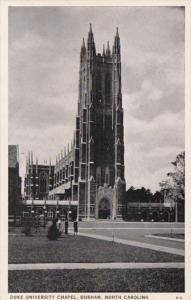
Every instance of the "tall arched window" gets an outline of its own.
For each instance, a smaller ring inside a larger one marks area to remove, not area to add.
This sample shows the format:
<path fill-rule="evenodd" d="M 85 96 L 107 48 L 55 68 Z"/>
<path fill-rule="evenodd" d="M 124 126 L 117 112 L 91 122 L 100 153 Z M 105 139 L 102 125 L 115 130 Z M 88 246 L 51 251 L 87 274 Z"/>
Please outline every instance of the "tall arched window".
<path fill-rule="evenodd" d="M 39 178 L 39 187 L 40 193 L 47 193 L 48 191 L 48 176 L 46 172 L 41 172 Z"/>
<path fill-rule="evenodd" d="M 101 72 L 98 71 L 96 75 L 96 92 L 97 104 L 100 105 L 102 104 L 102 79 Z"/>
<path fill-rule="evenodd" d="M 105 170 L 105 183 L 109 185 L 110 183 L 110 172 L 109 167 L 106 167 Z"/>
<path fill-rule="evenodd" d="M 101 183 L 101 168 L 99 167 L 97 167 L 96 172 L 96 179 L 97 185 L 99 185 L 100 187 Z"/>
<path fill-rule="evenodd" d="M 111 101 L 110 97 L 111 99 L 111 77 L 110 73 L 107 73 L 105 77 L 105 100 L 108 105 Z"/>

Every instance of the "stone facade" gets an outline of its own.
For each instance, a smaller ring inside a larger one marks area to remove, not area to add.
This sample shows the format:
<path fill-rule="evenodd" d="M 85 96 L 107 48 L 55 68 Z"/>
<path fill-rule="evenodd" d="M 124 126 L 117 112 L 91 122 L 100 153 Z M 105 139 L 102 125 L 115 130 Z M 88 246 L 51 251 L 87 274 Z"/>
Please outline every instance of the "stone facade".
<path fill-rule="evenodd" d="M 124 175 L 124 156 L 123 123 L 123 115 L 121 85 L 121 66 L 120 41 L 118 28 L 115 36 L 112 51 L 111 53 L 108 42 L 107 49 L 103 48 L 103 54 L 96 54 L 96 50 L 91 25 L 88 35 L 87 46 L 83 40 L 80 56 L 79 85 L 78 111 L 76 118 L 76 127 L 72 144 L 70 149 L 67 154 L 61 154 L 56 163 L 54 174 L 54 188 L 50 193 L 51 199 L 69 199 L 78 201 L 78 217 L 83 219 L 106 218 L 114 219 L 122 217 L 123 203 L 123 197 L 126 185 Z"/>
<path fill-rule="evenodd" d="M 31 151 L 28 156 L 26 160 L 26 169 L 24 185 L 24 196 L 25 200 L 36 200 L 41 199 L 39 200 L 44 200 L 48 199 L 49 191 L 53 190 L 54 176 L 54 166 L 43 164 L 39 164 L 37 158 L 35 164 L 33 161 L 33 155 Z"/>

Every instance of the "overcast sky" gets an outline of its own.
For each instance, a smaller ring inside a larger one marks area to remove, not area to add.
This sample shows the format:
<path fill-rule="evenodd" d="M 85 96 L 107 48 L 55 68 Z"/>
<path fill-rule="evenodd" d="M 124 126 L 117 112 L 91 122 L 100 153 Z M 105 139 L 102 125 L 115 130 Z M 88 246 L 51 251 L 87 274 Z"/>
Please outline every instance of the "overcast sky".
<path fill-rule="evenodd" d="M 158 188 L 158 183 L 166 178 L 166 174 L 171 168 L 170 162 L 174 160 L 177 154 L 184 150 L 184 9 L 175 7 L 50 7 L 11 7 L 9 11 L 9 144 L 18 144 L 20 149 L 21 174 L 23 177 L 25 165 L 25 157 L 29 150 L 33 151 L 34 157 L 38 155 L 39 163 L 51 158 L 54 163 L 56 154 L 70 142 L 73 134 L 77 109 L 80 49 L 83 36 L 86 41 L 90 21 L 92 25 L 97 52 L 102 52 L 102 45 L 109 40 L 112 47 L 116 29 L 118 25 L 121 42 L 122 68 L 122 87 L 124 114 L 125 156 L 125 164 L 127 187 L 133 186 L 137 188 L 143 186 L 154 191 Z"/>

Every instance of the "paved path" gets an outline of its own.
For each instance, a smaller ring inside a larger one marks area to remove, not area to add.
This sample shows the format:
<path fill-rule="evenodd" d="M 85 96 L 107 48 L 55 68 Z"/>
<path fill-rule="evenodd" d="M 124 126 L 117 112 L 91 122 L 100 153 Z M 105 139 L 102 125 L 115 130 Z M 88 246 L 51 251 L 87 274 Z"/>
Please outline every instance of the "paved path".
<path fill-rule="evenodd" d="M 132 263 L 118 262 L 114 262 L 112 263 L 50 263 L 28 264 L 9 264 L 8 269 L 8 270 L 12 271 L 17 270 L 53 270 L 57 269 L 55 270 L 82 269 L 149 269 L 157 269 L 166 268 L 164 269 L 173 268 L 180 269 L 184 268 L 184 263 L 180 262 L 158 263 Z"/>
<path fill-rule="evenodd" d="M 88 227 L 81 227 L 78 229 L 83 230 L 125 230 L 123 229 L 130 230 L 144 230 L 147 228 L 143 227 L 127 227 L 129 228 L 121 227 L 100 227 L 96 228 Z M 169 231 L 170 228 L 168 227 L 152 227 L 148 229 L 151 230 L 162 230 L 167 231 L 165 230 Z M 181 231 L 184 229 L 180 228 L 176 228 L 175 227 L 176 231 Z"/>
<path fill-rule="evenodd" d="M 184 256 L 184 254 L 185 254 L 183 249 L 179 249 L 175 248 L 167 247 L 159 245 L 150 244 L 142 242 L 135 241 L 124 239 L 117 238 L 108 236 L 99 235 L 87 233 L 79 233 L 79 235 L 93 238 L 103 240 L 109 241 L 113 241 L 119 243 L 132 246 L 144 248 L 162 252 L 174 254 Z"/>
<path fill-rule="evenodd" d="M 179 242 L 185 243 L 183 242 L 185 242 L 184 239 L 173 238 L 160 236 L 151 235 L 147 235 L 144 237 L 156 238 L 154 239 L 168 240 Z"/>
<path fill-rule="evenodd" d="M 173 240 L 166 239 L 164 240 L 148 237 L 146 235 L 161 234 L 175 234 L 177 233 L 184 234 L 184 223 L 176 223 L 154 222 L 132 222 L 98 221 L 92 222 L 79 222 L 79 232 L 82 233 L 101 236 L 110 238 L 110 241 L 114 235 L 115 239 L 119 239 L 131 241 L 155 246 L 171 248 L 181 249 L 183 254 L 184 248 L 184 242 L 179 242 L 173 239 Z M 73 223 L 70 223 L 71 230 L 73 230 Z"/>

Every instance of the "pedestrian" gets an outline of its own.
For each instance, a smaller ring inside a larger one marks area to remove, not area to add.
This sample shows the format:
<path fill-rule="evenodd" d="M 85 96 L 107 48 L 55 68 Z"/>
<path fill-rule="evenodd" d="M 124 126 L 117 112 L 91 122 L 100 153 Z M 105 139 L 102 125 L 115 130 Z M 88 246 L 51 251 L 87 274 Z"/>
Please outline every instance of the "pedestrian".
<path fill-rule="evenodd" d="M 78 231 L 78 223 L 76 219 L 74 222 L 74 235 L 77 235 Z"/>
<path fill-rule="evenodd" d="M 65 233 L 67 236 L 68 232 L 68 220 L 66 218 L 65 223 Z"/>
<path fill-rule="evenodd" d="M 53 224 L 49 227 L 47 236 L 49 240 L 57 240 L 59 236 L 59 232 L 57 228 L 57 219 L 53 219 L 52 223 Z"/>
<path fill-rule="evenodd" d="M 61 229 L 61 225 L 62 223 L 60 218 L 58 218 L 57 221 L 57 223 L 56 223 L 59 234 L 59 236 L 61 236 L 61 232 L 62 234 Z"/>
<path fill-rule="evenodd" d="M 38 215 L 36 215 L 34 219 L 34 224 L 35 232 L 37 233 L 38 230 L 40 226 L 40 220 Z"/>

